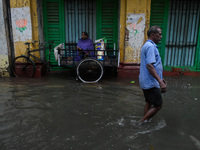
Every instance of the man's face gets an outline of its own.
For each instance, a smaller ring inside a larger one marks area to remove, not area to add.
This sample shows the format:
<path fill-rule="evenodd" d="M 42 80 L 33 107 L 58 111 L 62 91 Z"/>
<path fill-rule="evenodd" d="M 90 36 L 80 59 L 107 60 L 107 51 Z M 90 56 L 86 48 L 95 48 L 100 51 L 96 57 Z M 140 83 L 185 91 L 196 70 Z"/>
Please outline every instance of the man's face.
<path fill-rule="evenodd" d="M 87 37 L 83 32 L 81 35 L 82 40 L 83 39 L 87 39 Z"/>
<path fill-rule="evenodd" d="M 161 40 L 162 38 L 162 34 L 161 29 L 158 28 L 157 30 L 158 32 L 153 34 L 153 37 L 154 43 L 158 44 Z"/>

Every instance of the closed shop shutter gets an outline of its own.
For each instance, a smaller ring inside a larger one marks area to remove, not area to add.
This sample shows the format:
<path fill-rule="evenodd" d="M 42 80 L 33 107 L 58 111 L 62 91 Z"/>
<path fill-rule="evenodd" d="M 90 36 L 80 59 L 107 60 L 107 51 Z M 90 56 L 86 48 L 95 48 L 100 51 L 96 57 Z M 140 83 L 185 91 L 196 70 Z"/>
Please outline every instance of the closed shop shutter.
<path fill-rule="evenodd" d="M 81 32 L 84 31 L 89 32 L 90 38 L 94 41 L 101 38 L 106 38 L 108 43 L 115 43 L 117 48 L 118 38 L 118 1 L 114 0 L 82 0 L 84 1 L 76 0 L 43 0 L 43 7 L 44 29 L 45 41 L 51 40 L 55 41 L 56 45 L 67 42 L 68 43 L 72 43 L 77 42 L 81 35 Z M 52 54 L 50 62 L 56 65 L 58 63 L 54 60 L 54 56 Z M 110 45 L 110 49 L 114 47 L 114 45 Z M 48 54 L 46 54 L 46 58 L 48 58 Z"/>
<path fill-rule="evenodd" d="M 118 43 L 118 1 L 114 0 L 98 0 L 97 3 L 97 39 L 105 37 L 106 38 L 108 43 Z"/>
<path fill-rule="evenodd" d="M 150 22 L 150 26 L 152 26 L 157 25 L 161 27 L 162 31 L 162 39 L 160 43 L 158 44 L 157 44 L 163 63 L 164 61 L 165 47 L 166 39 L 167 27 L 168 17 L 169 5 L 169 1 L 167 0 L 152 0 L 151 3 L 151 11 Z"/>
<path fill-rule="evenodd" d="M 65 0 L 65 22 L 66 36 L 66 43 L 77 43 L 78 41 L 81 37 L 81 33 L 85 31 L 89 34 L 89 38 L 94 42 L 96 39 L 96 0 Z"/>
<path fill-rule="evenodd" d="M 183 0 L 185 1 L 179 0 L 152 0 L 151 9 L 151 15 L 150 26 L 157 25 L 162 27 L 163 37 L 161 43 L 157 44 L 161 55 L 165 70 L 171 70 L 173 67 L 178 68 L 182 68 L 183 71 L 199 71 L 200 66 L 199 49 L 198 50 L 199 44 L 198 40 L 200 33 L 199 29 L 200 25 L 200 0 Z"/>
<path fill-rule="evenodd" d="M 196 0 L 189 0 L 185 1 L 177 0 L 172 0 L 170 5 L 168 23 L 168 29 L 166 41 L 165 58 L 165 66 L 172 67 L 178 67 L 183 69 L 184 70 L 189 70 L 193 71 L 196 69 L 195 64 L 195 57 L 197 48 L 199 27 L 200 23 L 200 12 L 199 10 L 200 6 L 200 2 Z"/>

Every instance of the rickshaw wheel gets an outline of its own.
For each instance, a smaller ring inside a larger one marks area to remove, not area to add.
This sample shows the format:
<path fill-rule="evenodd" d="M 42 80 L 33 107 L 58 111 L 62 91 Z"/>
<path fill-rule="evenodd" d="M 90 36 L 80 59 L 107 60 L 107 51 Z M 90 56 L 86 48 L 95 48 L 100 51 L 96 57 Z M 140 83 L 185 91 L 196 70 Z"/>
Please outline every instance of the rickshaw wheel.
<path fill-rule="evenodd" d="M 82 60 L 81 60 L 77 66 L 76 71 L 77 71 L 77 75 L 80 80 L 85 83 L 93 83 L 97 82 L 102 78 L 103 74 L 104 70 L 103 72 L 103 67 L 101 63 L 97 60 L 93 58 L 86 58 Z"/>

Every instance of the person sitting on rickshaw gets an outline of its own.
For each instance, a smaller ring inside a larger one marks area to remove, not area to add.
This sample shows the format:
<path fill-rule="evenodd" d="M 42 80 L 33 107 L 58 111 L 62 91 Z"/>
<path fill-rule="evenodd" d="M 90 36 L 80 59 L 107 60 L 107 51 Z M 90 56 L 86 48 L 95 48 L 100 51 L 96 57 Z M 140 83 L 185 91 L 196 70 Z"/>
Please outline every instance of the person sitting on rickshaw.
<path fill-rule="evenodd" d="M 84 58 L 88 56 L 94 56 L 94 51 L 93 53 L 94 47 L 94 45 L 92 41 L 88 36 L 88 33 L 86 32 L 82 32 L 81 36 L 81 40 L 80 38 L 77 45 L 77 55 L 79 55 L 79 57 L 77 57 L 79 60 Z"/>

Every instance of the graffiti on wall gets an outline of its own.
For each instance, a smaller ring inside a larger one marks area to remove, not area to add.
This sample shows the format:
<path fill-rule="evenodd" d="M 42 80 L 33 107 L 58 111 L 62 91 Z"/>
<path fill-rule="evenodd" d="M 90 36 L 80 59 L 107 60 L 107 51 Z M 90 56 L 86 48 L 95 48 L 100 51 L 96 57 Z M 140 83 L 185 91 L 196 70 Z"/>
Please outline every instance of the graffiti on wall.
<path fill-rule="evenodd" d="M 127 25 L 126 29 L 128 32 L 128 37 L 124 36 L 129 40 L 126 40 L 125 50 L 126 54 L 125 57 L 125 61 L 128 62 L 140 63 L 140 56 L 141 48 L 143 44 L 144 40 L 145 22 L 145 14 L 129 14 L 127 20 Z"/>
<path fill-rule="evenodd" d="M 11 15 L 13 31 L 14 42 L 20 41 L 24 41 L 31 40 L 32 38 L 32 28 L 31 23 L 30 8 L 28 7 L 22 7 L 20 8 L 11 8 Z"/>
<path fill-rule="evenodd" d="M 20 31 L 22 34 L 23 32 L 23 31 L 27 29 L 26 25 L 27 27 L 27 19 L 20 19 L 16 21 L 15 22 L 16 26 L 17 24 L 17 28 L 16 29 Z"/>

